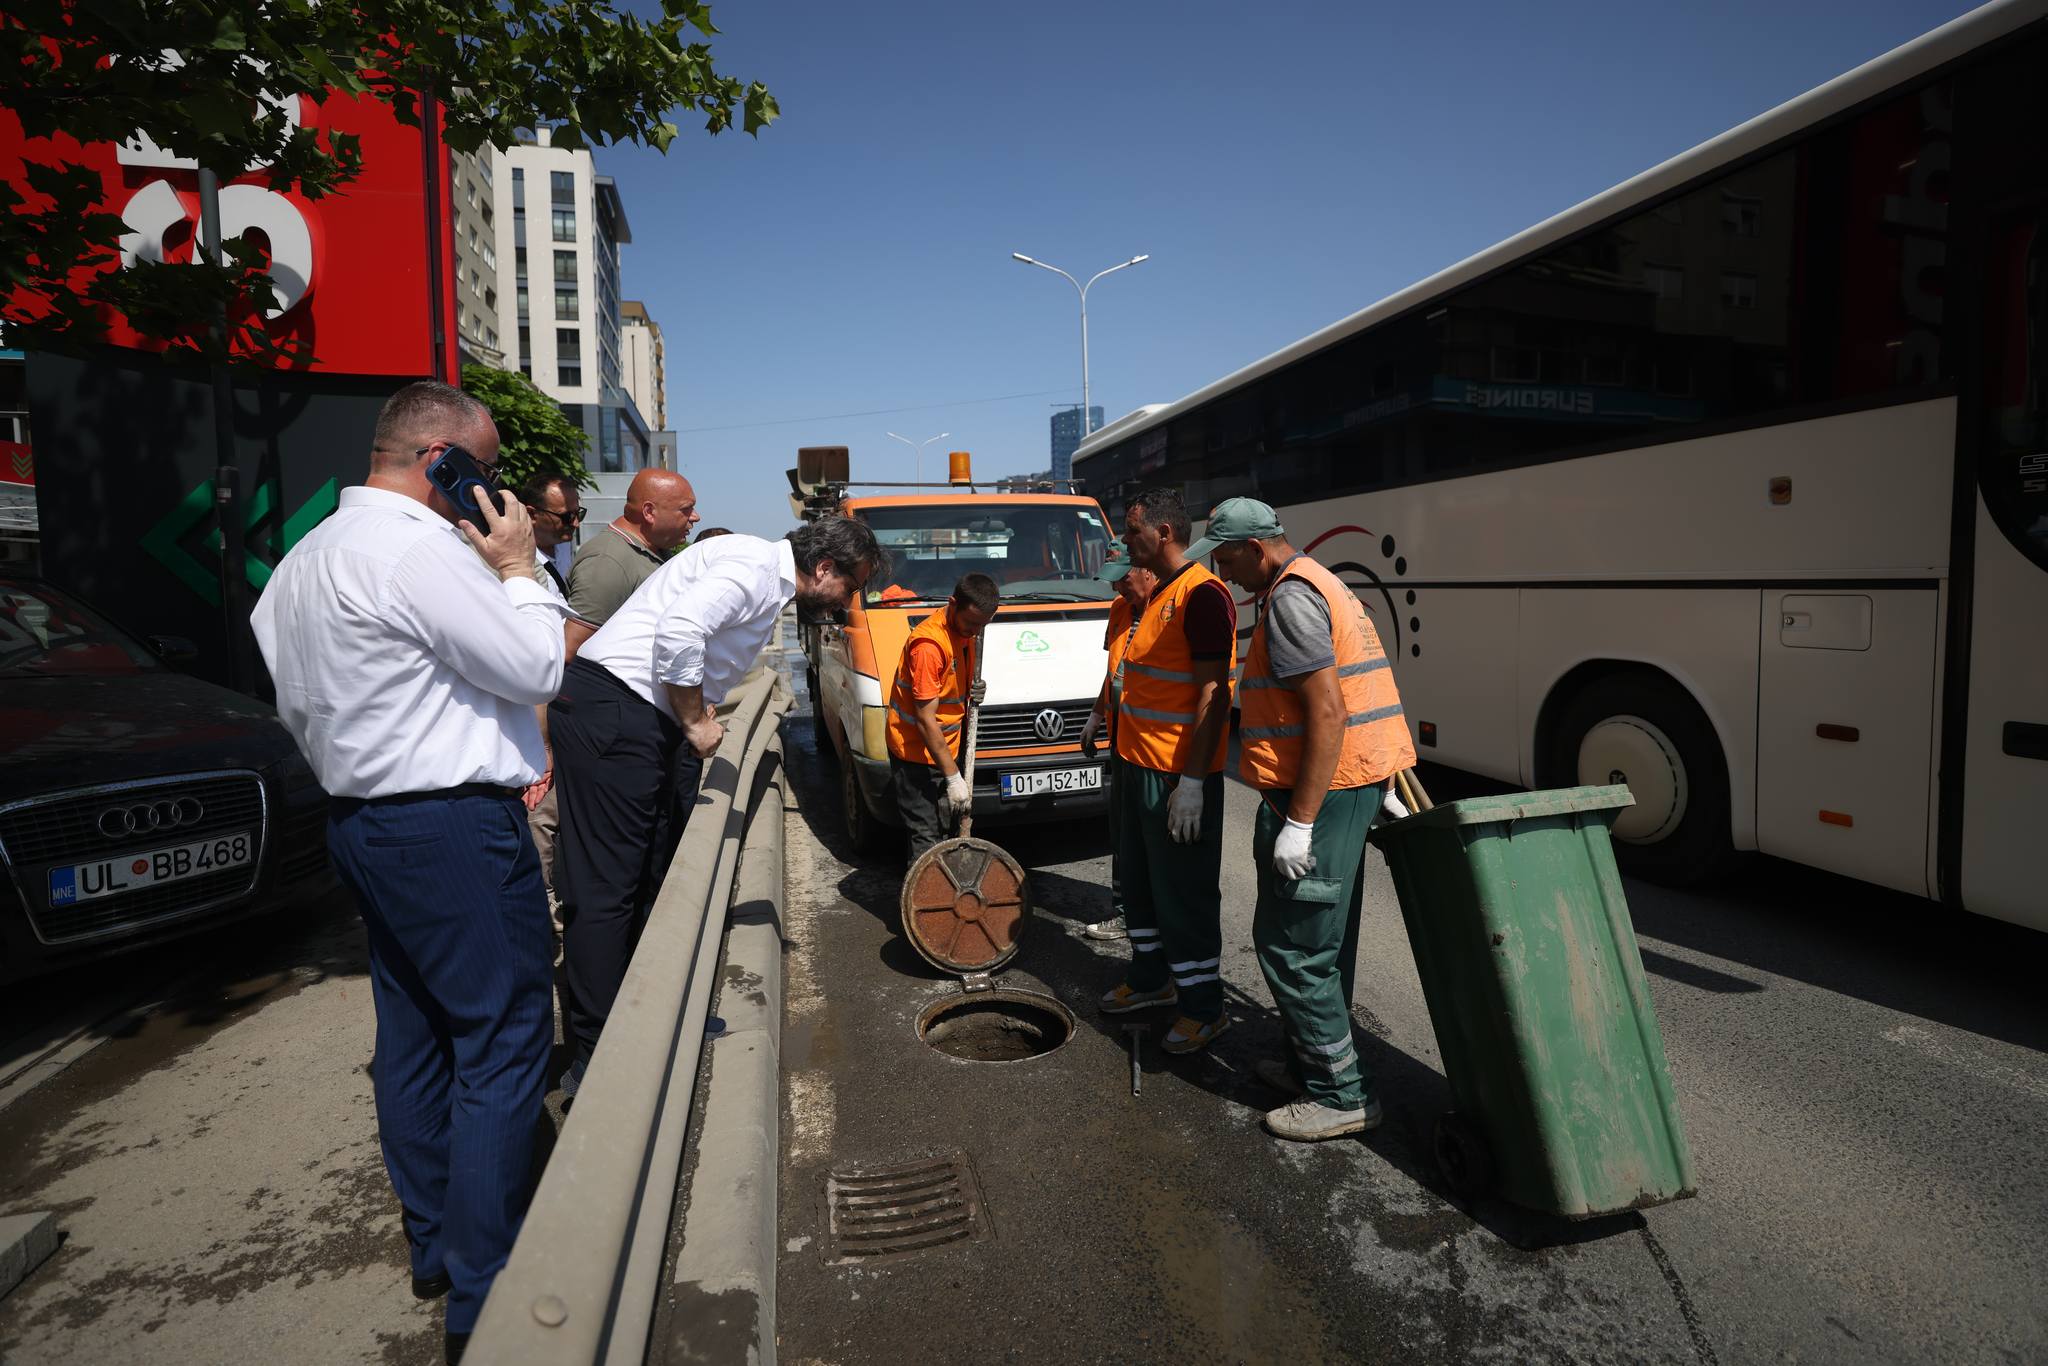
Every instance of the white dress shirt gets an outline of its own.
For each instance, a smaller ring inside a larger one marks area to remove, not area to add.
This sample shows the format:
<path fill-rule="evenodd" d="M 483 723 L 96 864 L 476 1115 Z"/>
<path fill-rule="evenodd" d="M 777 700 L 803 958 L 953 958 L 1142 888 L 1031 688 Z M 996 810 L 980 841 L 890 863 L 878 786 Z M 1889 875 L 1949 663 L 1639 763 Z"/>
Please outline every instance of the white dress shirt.
<path fill-rule="evenodd" d="M 478 782 L 517 787 L 535 782 L 546 763 L 535 707 L 557 695 L 564 665 L 563 614 L 559 600 L 531 578 L 500 579 L 451 524 L 414 499 L 384 490 L 356 486 L 341 492 L 338 510 L 289 551 L 276 567 L 252 614 L 252 629 L 276 686 L 278 714 L 331 796 L 363 798 L 432 791 Z"/>
<path fill-rule="evenodd" d="M 578 659 L 601 665 L 662 712 L 676 719 L 664 685 L 700 686 L 706 705 L 718 705 L 752 666 L 771 635 L 775 621 L 794 596 L 797 584 L 793 550 L 786 540 L 772 542 L 741 534 L 728 534 L 692 546 L 671 558 L 647 579 L 579 650 Z"/>

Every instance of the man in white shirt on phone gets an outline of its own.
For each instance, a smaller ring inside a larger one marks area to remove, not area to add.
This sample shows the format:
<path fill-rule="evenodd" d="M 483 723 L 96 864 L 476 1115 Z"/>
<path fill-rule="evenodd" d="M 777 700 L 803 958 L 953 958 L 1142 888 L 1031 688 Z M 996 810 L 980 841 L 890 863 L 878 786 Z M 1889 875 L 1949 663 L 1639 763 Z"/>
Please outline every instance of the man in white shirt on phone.
<path fill-rule="evenodd" d="M 539 778 L 545 760 L 536 706 L 555 696 L 563 673 L 565 606 L 538 583 L 529 514 L 512 495 L 475 484 L 479 530 L 433 476 L 453 470 L 491 479 L 500 438 L 484 406 L 449 385 L 421 381 L 398 391 L 379 414 L 366 484 L 341 493 L 338 510 L 283 556 L 252 614 L 252 630 L 276 685 L 277 710 L 331 798 L 328 847 L 366 925 L 377 1028 L 373 1083 L 383 1155 L 403 1211 L 416 1297 L 448 1296 L 446 1354 L 459 1358 L 496 1273 L 503 1267 L 530 1196 L 530 1161 L 553 1035 L 549 914 L 520 792 Z"/>

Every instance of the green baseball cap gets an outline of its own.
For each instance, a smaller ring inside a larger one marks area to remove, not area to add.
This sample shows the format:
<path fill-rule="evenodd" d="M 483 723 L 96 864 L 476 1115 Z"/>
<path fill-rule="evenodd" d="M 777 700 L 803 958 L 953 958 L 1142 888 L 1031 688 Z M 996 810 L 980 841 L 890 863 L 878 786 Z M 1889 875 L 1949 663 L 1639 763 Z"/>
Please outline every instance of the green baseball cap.
<path fill-rule="evenodd" d="M 1128 557 L 1126 547 L 1122 541 L 1112 541 L 1108 556 L 1094 577 L 1101 582 L 1114 583 L 1125 577 L 1133 567 Z"/>
<path fill-rule="evenodd" d="M 1206 558 L 1222 545 L 1252 539 L 1276 539 L 1284 536 L 1285 532 L 1272 506 L 1252 498 L 1235 497 L 1218 504 L 1210 514 L 1204 534 L 1188 547 L 1185 557 L 1198 560 Z"/>

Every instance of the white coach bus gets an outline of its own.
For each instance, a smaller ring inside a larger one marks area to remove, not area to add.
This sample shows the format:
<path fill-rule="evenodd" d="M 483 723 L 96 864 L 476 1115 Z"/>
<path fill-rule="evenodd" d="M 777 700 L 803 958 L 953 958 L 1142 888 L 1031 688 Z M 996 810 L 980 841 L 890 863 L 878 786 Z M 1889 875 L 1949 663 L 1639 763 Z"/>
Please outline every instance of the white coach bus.
<path fill-rule="evenodd" d="M 1637 801 L 1615 826 L 1624 865 L 1646 876 L 1686 882 L 1751 849 L 2048 929 L 2048 74 L 2048 0 L 1991 4 L 1187 397 L 1120 418 L 1077 450 L 1074 471 L 1120 523 L 1126 496 L 1152 483 L 1182 486 L 1197 513 L 1242 493 L 1277 506 L 1294 542 L 1341 572 L 1376 616 L 1423 757 L 1526 787 L 1626 780 Z"/>

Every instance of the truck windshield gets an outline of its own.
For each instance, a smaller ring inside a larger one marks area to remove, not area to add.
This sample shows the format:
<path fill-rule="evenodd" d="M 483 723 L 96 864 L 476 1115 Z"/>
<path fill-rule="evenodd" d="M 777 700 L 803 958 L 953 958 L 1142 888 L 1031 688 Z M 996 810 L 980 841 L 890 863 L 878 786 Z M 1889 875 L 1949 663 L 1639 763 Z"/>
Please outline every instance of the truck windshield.
<path fill-rule="evenodd" d="M 1109 552 L 1110 538 L 1101 514 L 1090 504 L 991 500 L 984 502 L 860 508 L 855 514 L 870 526 L 892 557 L 891 573 L 868 584 L 865 599 L 870 606 L 946 600 L 960 576 L 978 572 L 994 578 L 1008 601 L 1105 601 L 1114 596 L 1112 587 L 1093 578 Z"/>

